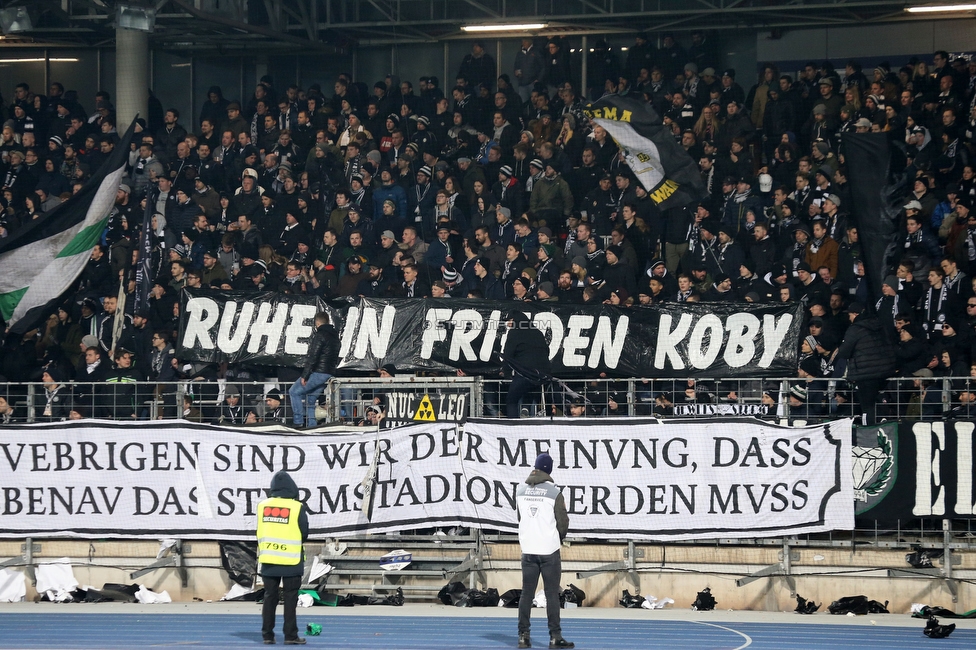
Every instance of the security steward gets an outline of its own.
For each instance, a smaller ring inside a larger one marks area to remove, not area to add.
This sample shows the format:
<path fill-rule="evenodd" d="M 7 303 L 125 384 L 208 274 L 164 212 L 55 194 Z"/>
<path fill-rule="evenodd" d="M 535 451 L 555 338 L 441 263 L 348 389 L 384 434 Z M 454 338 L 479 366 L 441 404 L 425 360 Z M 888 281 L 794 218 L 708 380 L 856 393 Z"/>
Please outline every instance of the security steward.
<path fill-rule="evenodd" d="M 259 572 L 263 579 L 265 590 L 262 613 L 262 636 L 265 644 L 275 644 L 274 629 L 277 605 L 279 601 L 279 585 L 283 591 L 284 603 L 284 623 L 283 628 L 285 645 L 303 645 L 307 640 L 298 636 L 297 616 L 298 592 L 301 586 L 304 569 L 304 557 L 303 544 L 308 538 L 308 517 L 302 503 L 298 501 L 299 493 L 296 483 L 285 471 L 279 471 L 273 476 L 270 486 L 270 497 L 259 503 L 257 513 L 257 531 Z"/>
<path fill-rule="evenodd" d="M 522 585 L 522 596 L 519 601 L 518 648 L 531 648 L 530 617 L 540 573 L 543 580 L 550 639 L 549 648 L 574 648 L 574 644 L 562 637 L 560 619 L 560 591 L 561 563 L 560 546 L 568 531 L 569 520 L 563 496 L 550 475 L 554 461 L 547 452 L 537 456 L 533 470 L 525 482 L 518 487 L 516 497 L 519 521 L 519 541 L 521 549 Z"/>

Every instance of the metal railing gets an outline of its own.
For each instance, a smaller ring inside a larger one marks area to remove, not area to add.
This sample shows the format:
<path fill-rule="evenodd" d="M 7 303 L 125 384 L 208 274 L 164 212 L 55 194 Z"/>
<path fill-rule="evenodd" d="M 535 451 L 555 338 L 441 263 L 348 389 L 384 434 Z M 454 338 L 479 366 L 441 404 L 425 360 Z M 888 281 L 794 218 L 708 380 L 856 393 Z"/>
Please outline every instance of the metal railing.
<path fill-rule="evenodd" d="M 691 379 L 600 378 L 551 381 L 522 401 L 521 416 L 545 415 L 599 417 L 703 418 L 729 416 L 749 416 L 776 421 L 813 421 L 852 416 L 859 412 L 853 385 L 843 379 L 765 378 L 725 379 Z M 264 396 L 276 389 L 282 397 L 278 423 L 292 422 L 288 390 L 292 384 L 273 380 L 259 382 L 189 381 L 162 384 L 149 382 L 113 383 L 63 382 L 54 393 L 42 383 L 0 384 L 0 394 L 14 409 L 10 422 L 37 422 L 87 418 L 123 420 L 192 419 L 199 421 L 238 424 L 224 417 L 226 386 L 232 386 L 240 395 L 238 405 L 257 422 L 268 422 L 269 410 Z M 343 377 L 331 380 L 319 399 L 317 413 L 323 422 L 359 423 L 366 419 L 370 404 L 385 412 L 390 425 L 421 421 L 462 421 L 467 417 L 504 417 L 509 379 L 478 377 L 422 377 L 399 375 L 393 378 Z M 878 398 L 877 417 L 892 420 L 936 420 L 951 417 L 976 418 L 976 404 L 960 400 L 960 393 L 976 393 L 976 377 L 908 378 L 891 378 Z M 429 419 L 418 411 L 425 395 L 436 413 Z M 583 409 L 572 410 L 573 402 L 582 403 Z"/>
<path fill-rule="evenodd" d="M 811 421 L 854 416 L 859 412 L 854 385 L 842 379 L 797 378 L 695 379 L 610 379 L 606 378 L 562 380 L 548 383 L 522 402 L 522 415 L 549 415 L 554 405 L 556 415 L 580 415 L 570 408 L 575 403 L 583 405 L 581 417 L 622 417 L 649 416 L 657 417 L 704 418 L 728 416 L 751 416 L 766 420 Z M 976 403 L 968 404 L 957 399 L 960 392 L 976 391 L 976 377 L 891 378 L 878 396 L 877 417 L 892 420 L 936 420 L 952 416 L 976 418 Z M 486 417 L 504 417 L 508 379 L 486 379 L 483 384 L 483 395 Z"/>
<path fill-rule="evenodd" d="M 845 416 L 854 412 L 852 387 L 844 380 L 769 379 L 600 379 L 556 381 L 522 403 L 526 413 L 532 415 L 554 404 L 559 414 L 568 414 L 571 402 L 583 400 L 587 416 L 643 416 L 697 418 L 746 415 L 787 422 Z M 291 421 L 287 392 L 290 384 L 282 382 L 228 382 L 221 380 L 200 382 L 114 384 L 67 382 L 54 395 L 60 399 L 46 416 L 45 409 L 52 406 L 50 388 L 38 383 L 0 385 L 0 393 L 14 408 L 13 422 L 39 422 L 77 416 L 117 419 L 169 419 L 181 416 L 185 396 L 201 422 L 219 422 L 229 385 L 240 393 L 239 407 L 264 422 L 270 413 L 264 397 L 274 388 L 283 396 L 281 423 Z M 976 520 L 918 519 L 884 522 L 861 518 L 855 530 L 782 537 L 671 542 L 676 545 L 696 545 L 704 551 L 709 547 L 776 547 L 782 554 L 780 563 L 738 574 L 739 586 L 766 577 L 804 575 L 808 568 L 792 566 L 790 558 L 801 548 L 848 549 L 852 553 L 871 549 L 931 551 L 937 562 L 931 569 L 918 569 L 896 562 L 874 568 L 891 577 L 927 578 L 945 583 L 955 596 L 956 580 L 969 579 L 969 571 L 952 567 L 960 553 L 976 552 Z M 479 377 L 416 377 L 400 375 L 393 378 L 337 378 L 327 385 L 320 400 L 323 422 L 359 423 L 377 399 L 393 421 L 425 421 L 427 409 L 432 409 L 438 421 L 503 414 L 508 380 Z M 431 565 L 418 568 L 418 576 L 468 577 L 490 565 L 492 545 L 516 541 L 513 535 L 473 530 L 429 532 L 419 535 L 384 535 L 342 540 L 375 548 L 397 546 L 429 551 L 433 544 L 455 547 L 452 560 L 432 556 Z M 878 415 L 894 420 L 932 420 L 954 416 L 976 418 L 958 398 L 960 392 L 976 391 L 976 377 L 892 379 L 882 393 Z M 638 552 L 647 543 L 573 539 L 572 544 L 592 543 L 622 547 L 623 560 L 605 565 L 581 568 L 580 575 L 622 571 L 633 579 L 639 572 L 663 567 L 644 565 Z M 342 575 L 350 581 L 368 579 L 360 566 L 365 560 L 344 558 L 335 579 Z M 27 539 L 22 556 L 0 563 L 31 567 L 37 544 Z M 788 397 L 797 385 L 806 388 L 805 405 L 791 404 Z M 357 586 L 380 591 L 393 585 L 363 583 Z M 334 588 L 347 590 L 351 583 L 340 579 Z M 809 403 L 816 400 L 820 412 L 813 416 Z"/>
<path fill-rule="evenodd" d="M 258 422 L 265 421 L 269 409 L 264 399 L 270 390 L 278 390 L 282 397 L 282 405 L 289 416 L 287 389 L 292 385 L 275 381 L 261 382 L 227 382 L 219 380 L 166 383 L 140 382 L 63 382 L 53 386 L 40 383 L 0 384 L 0 396 L 14 409 L 9 421 L 13 423 L 30 423 L 92 418 L 115 420 L 131 420 L 188 419 L 203 422 L 220 423 L 228 385 L 240 395 L 237 402 L 244 414 L 253 413 Z"/>
<path fill-rule="evenodd" d="M 361 419 L 370 406 L 375 406 L 385 414 L 384 420 L 387 426 L 412 422 L 433 421 L 446 421 L 461 422 L 468 417 L 479 416 L 483 411 L 483 385 L 481 377 L 419 377 L 399 375 L 387 378 L 337 378 L 329 382 L 325 397 L 328 413 L 326 420 L 334 422 Z"/>

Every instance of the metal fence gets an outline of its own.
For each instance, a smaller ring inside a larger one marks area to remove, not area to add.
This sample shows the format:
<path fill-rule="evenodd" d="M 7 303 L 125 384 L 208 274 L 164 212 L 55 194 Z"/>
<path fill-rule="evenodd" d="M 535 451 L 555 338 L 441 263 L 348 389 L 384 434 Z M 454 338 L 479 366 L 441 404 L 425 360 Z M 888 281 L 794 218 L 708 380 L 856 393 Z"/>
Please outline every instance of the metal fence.
<path fill-rule="evenodd" d="M 774 421 L 812 421 L 851 416 L 858 412 L 854 389 L 846 380 L 790 378 L 703 379 L 596 378 L 552 381 L 523 400 L 520 409 L 522 417 L 542 415 L 593 417 L 652 417 L 708 418 L 728 416 L 751 416 Z M 252 422 L 292 422 L 288 391 L 292 384 L 272 380 L 261 382 L 229 382 L 218 380 L 160 384 L 148 382 L 103 383 L 65 382 L 55 388 L 41 383 L 0 384 L 0 395 L 13 409 L 9 422 L 37 422 L 87 418 L 126 420 L 182 419 L 229 424 L 243 424 L 227 416 L 227 386 L 241 395 L 236 404 Z M 462 421 L 465 417 L 504 417 L 509 379 L 479 377 L 420 377 L 399 375 L 392 378 L 345 377 L 332 379 L 319 398 L 318 419 L 323 422 L 361 423 L 367 418 L 370 404 L 385 412 L 392 424 L 424 420 L 415 413 L 424 395 L 438 412 L 436 420 Z M 976 404 L 967 400 L 976 394 L 976 378 L 970 377 L 892 378 L 879 397 L 877 416 L 891 420 L 935 420 L 951 417 L 976 417 Z M 274 389 L 281 397 L 281 410 L 275 411 L 265 398 Z"/>
<path fill-rule="evenodd" d="M 646 416 L 692 418 L 709 418 L 727 416 L 752 416 L 767 420 L 811 421 L 854 416 L 858 411 L 854 387 L 845 380 L 795 378 L 699 379 L 614 379 L 601 378 L 581 380 L 561 380 L 548 383 L 522 402 L 522 416 L 548 414 L 554 409 L 555 415 L 619 417 Z M 960 393 L 976 391 L 976 377 L 913 378 L 892 378 L 879 396 L 877 417 L 892 420 L 935 420 L 954 415 L 976 418 L 976 406 L 959 400 Z M 483 385 L 484 414 L 488 417 L 504 417 L 508 380 L 485 379 Z M 583 408 L 573 410 L 574 403 Z"/>
<path fill-rule="evenodd" d="M 842 380 L 758 379 L 593 379 L 552 382 L 522 403 L 523 415 L 535 415 L 553 405 L 558 415 L 570 415 L 573 402 L 583 406 L 584 416 L 712 418 L 738 414 L 793 423 L 852 415 L 854 400 L 850 386 Z M 257 422 L 265 422 L 276 413 L 265 397 L 274 389 L 282 396 L 278 423 L 290 422 L 287 382 L 228 382 L 222 380 L 209 382 L 95 384 L 70 381 L 56 388 L 38 383 L 0 385 L 0 396 L 13 407 L 11 422 L 43 422 L 78 417 L 95 417 L 122 420 L 172 419 L 183 416 L 205 422 L 221 422 L 230 388 L 241 394 L 237 405 Z M 945 558 L 933 568 L 879 567 L 892 577 L 925 577 L 944 582 L 955 595 L 955 580 L 967 578 L 967 572 L 953 569 L 959 553 L 976 551 L 976 520 L 920 519 L 886 522 L 859 519 L 856 530 L 784 537 L 676 542 L 697 545 L 706 564 L 709 547 L 734 546 L 777 547 L 781 552 L 781 562 L 736 579 L 740 586 L 762 577 L 798 575 L 790 563 L 799 548 L 849 549 L 852 553 L 872 549 L 904 549 Z M 364 423 L 371 406 L 377 405 L 395 420 L 424 421 L 426 409 L 432 407 L 436 421 L 474 416 L 496 417 L 503 414 L 508 380 L 482 377 L 415 377 L 402 375 L 392 378 L 338 378 L 330 382 L 319 399 L 321 422 Z M 896 420 L 935 420 L 952 416 L 975 417 L 961 397 L 976 389 L 976 377 L 899 379 L 890 381 L 883 392 L 878 416 Z M 434 557 L 424 572 L 452 577 L 479 572 L 491 562 L 491 545 L 515 540 L 514 536 L 467 529 L 410 534 L 343 539 L 343 543 L 372 548 L 416 544 L 418 549 L 453 548 L 451 558 Z M 636 542 L 598 542 L 622 547 L 623 560 L 582 572 L 581 576 L 620 571 L 632 578 L 649 567 L 642 564 Z M 353 579 L 364 570 L 349 559 L 338 572 Z M 0 563 L 31 566 L 29 539 L 25 556 Z M 370 585 L 365 582 L 358 586 L 383 591 L 384 584 Z M 324 551 L 322 557 L 337 560 Z"/>

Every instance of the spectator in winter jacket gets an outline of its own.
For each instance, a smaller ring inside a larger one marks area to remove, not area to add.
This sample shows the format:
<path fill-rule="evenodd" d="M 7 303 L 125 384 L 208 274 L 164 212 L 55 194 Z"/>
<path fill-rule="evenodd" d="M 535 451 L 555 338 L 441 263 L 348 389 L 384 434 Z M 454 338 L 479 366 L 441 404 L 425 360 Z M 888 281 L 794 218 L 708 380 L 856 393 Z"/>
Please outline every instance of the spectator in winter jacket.
<path fill-rule="evenodd" d="M 875 405 L 879 394 L 889 377 L 893 375 L 896 367 L 897 359 L 894 353 L 894 343 L 886 338 L 880 319 L 865 312 L 863 305 L 854 301 L 847 309 L 851 323 L 842 343 L 833 357 L 848 360 L 847 377 L 854 381 L 863 424 L 870 426 L 876 423 Z"/>
<path fill-rule="evenodd" d="M 475 88 L 483 83 L 489 89 L 494 88 L 497 71 L 494 58 L 486 53 L 483 42 L 477 41 L 472 46 L 471 53 L 465 56 L 458 71 L 457 78 L 464 80 L 469 88 Z"/>
<path fill-rule="evenodd" d="M 571 191 L 566 181 L 559 173 L 553 158 L 545 163 L 544 173 L 541 179 L 534 184 L 529 205 L 530 211 L 540 219 L 545 219 L 552 223 L 557 223 L 561 217 L 567 217 L 572 213 L 574 204 Z"/>
<path fill-rule="evenodd" d="M 327 312 L 318 312 L 315 317 L 315 331 L 310 341 L 301 377 L 296 381 L 289 390 L 294 425 L 298 428 L 305 426 L 310 428 L 316 426 L 315 407 L 318 394 L 335 374 L 338 361 L 340 343 L 338 334 L 332 324 Z"/>
<path fill-rule="evenodd" d="M 812 226 L 812 236 L 806 246 L 805 261 L 811 268 L 816 269 L 825 266 L 829 269 L 831 277 L 836 277 L 838 272 L 838 263 L 839 245 L 827 232 L 825 222 L 821 219 L 814 219 Z"/>
<path fill-rule="evenodd" d="M 544 56 L 545 64 L 543 76 L 543 81 L 549 88 L 549 94 L 554 95 L 557 87 L 570 80 L 571 75 L 569 54 L 568 50 L 564 47 L 561 39 L 557 38 L 552 38 L 547 45 L 547 50 L 548 54 Z"/>
<path fill-rule="evenodd" d="M 522 39 L 520 51 L 516 54 L 514 66 L 514 73 L 517 80 L 517 88 L 519 96 L 523 102 L 527 102 L 533 86 L 543 80 L 545 71 L 545 65 L 543 58 L 538 49 L 534 44 L 532 38 L 527 37 Z"/>

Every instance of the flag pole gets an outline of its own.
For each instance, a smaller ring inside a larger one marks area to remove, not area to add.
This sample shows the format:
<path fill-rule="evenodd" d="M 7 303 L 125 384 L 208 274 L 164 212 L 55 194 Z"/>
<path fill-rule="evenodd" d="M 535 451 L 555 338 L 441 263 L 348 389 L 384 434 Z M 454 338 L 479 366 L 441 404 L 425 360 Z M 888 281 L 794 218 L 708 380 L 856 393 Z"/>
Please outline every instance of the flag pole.
<path fill-rule="evenodd" d="M 154 205 L 153 186 L 148 186 L 145 197 L 146 203 L 144 211 L 142 228 L 140 236 L 138 266 L 136 272 L 136 288 L 134 294 L 134 313 L 137 313 L 145 308 L 148 304 L 153 279 L 151 275 L 152 269 L 152 237 L 153 233 L 152 224 L 153 209 Z"/>
<path fill-rule="evenodd" d="M 110 352 L 110 361 L 114 359 L 115 355 L 115 350 L 124 328 L 125 322 L 126 286 L 125 275 L 125 271 L 122 271 L 119 286 L 116 311 L 114 316 L 115 320 L 113 326 L 111 347 Z"/>

